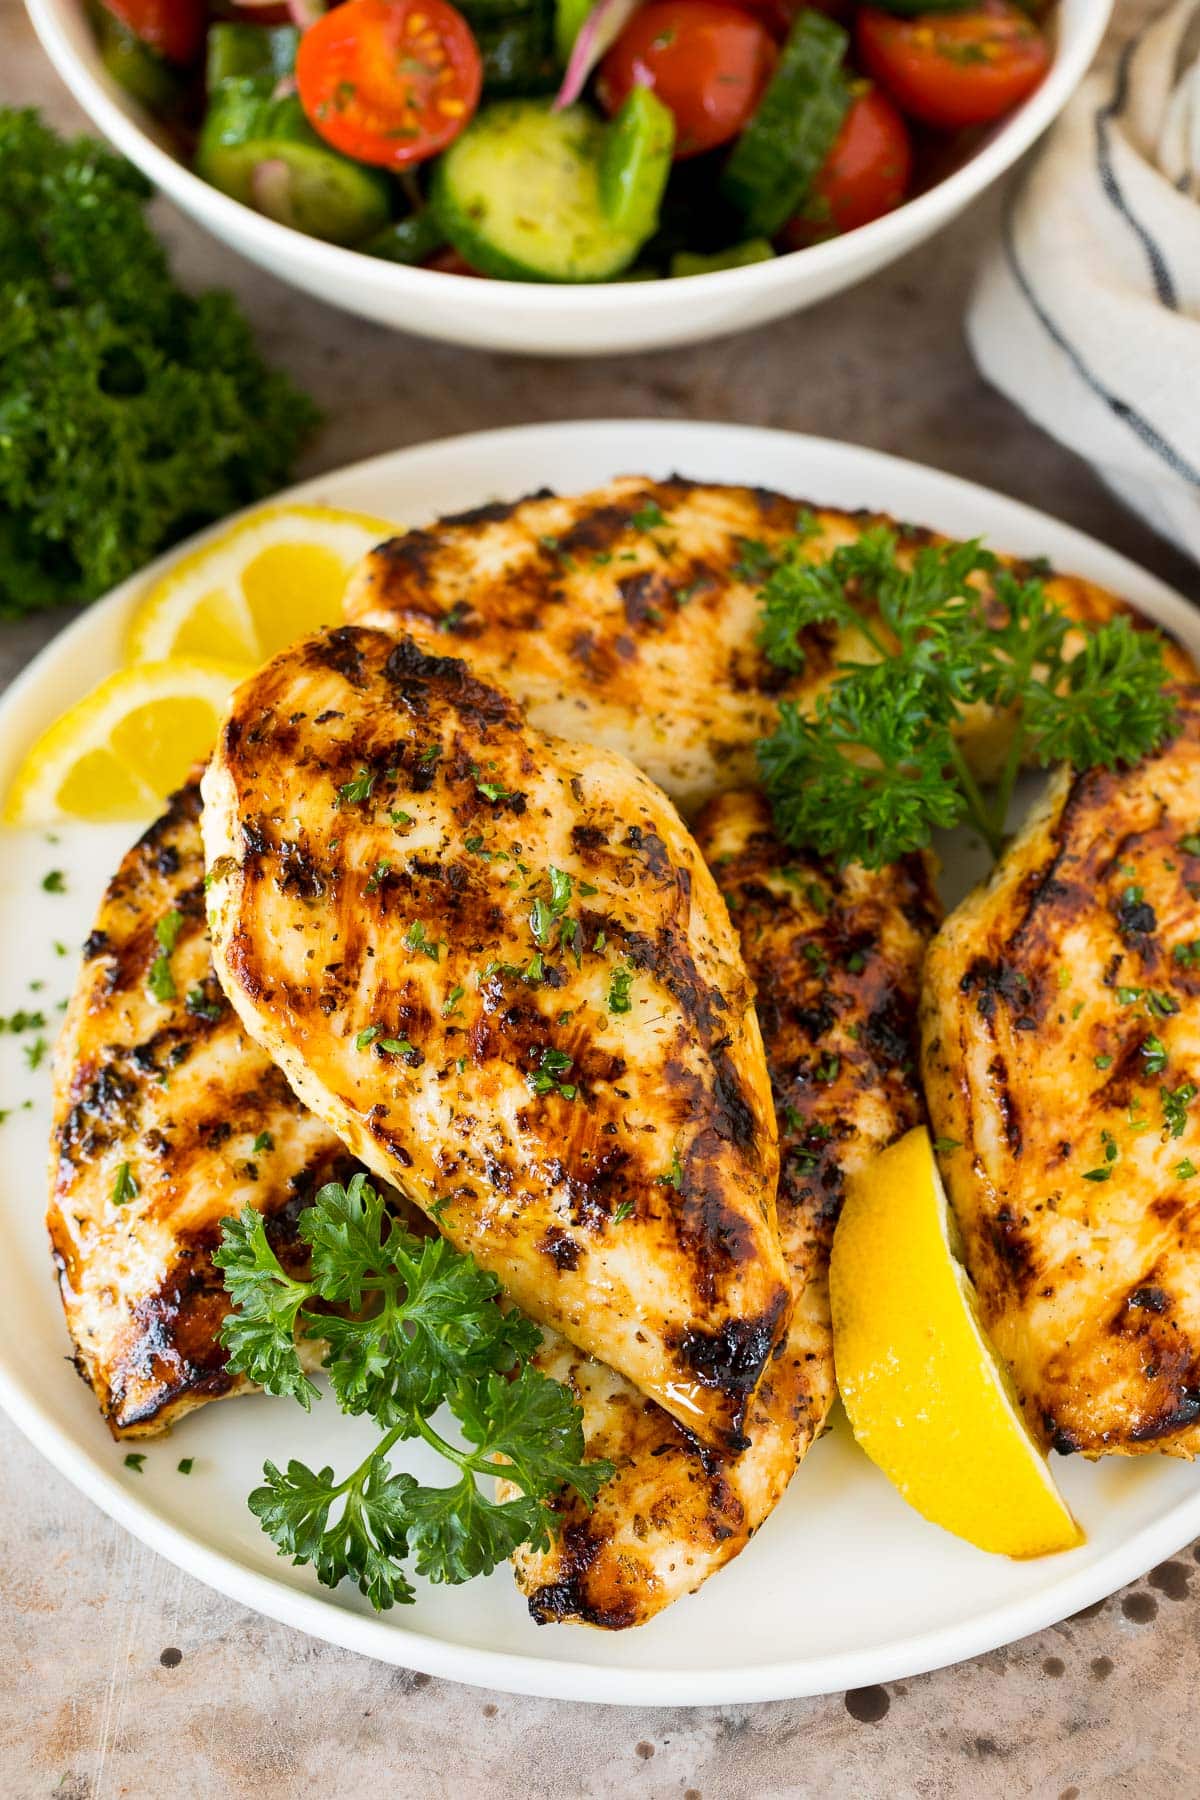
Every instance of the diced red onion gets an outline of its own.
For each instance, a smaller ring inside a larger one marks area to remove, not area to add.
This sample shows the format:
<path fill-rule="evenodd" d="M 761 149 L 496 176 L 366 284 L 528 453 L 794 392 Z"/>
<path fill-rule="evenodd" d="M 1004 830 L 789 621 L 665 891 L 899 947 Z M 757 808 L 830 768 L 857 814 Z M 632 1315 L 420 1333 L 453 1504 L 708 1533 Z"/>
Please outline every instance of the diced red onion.
<path fill-rule="evenodd" d="M 327 10 L 325 0 L 283 0 L 293 23 L 302 31 L 314 24 Z M 282 0 L 236 0 L 238 11 L 268 10 L 278 6 Z"/>
<path fill-rule="evenodd" d="M 327 10 L 325 0 L 285 0 L 294 25 L 302 32 L 312 26 Z"/>
<path fill-rule="evenodd" d="M 643 0 L 597 0 L 581 27 L 574 43 L 562 83 L 554 101 L 554 110 L 558 111 L 574 103 L 580 96 L 590 74 L 618 37 L 641 4 Z"/>

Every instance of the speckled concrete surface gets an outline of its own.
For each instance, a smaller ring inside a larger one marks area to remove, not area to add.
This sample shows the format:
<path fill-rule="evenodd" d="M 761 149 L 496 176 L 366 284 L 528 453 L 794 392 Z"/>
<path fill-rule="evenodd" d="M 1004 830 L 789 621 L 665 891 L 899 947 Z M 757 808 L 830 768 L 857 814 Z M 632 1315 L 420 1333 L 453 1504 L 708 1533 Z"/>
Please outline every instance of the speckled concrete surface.
<path fill-rule="evenodd" d="M 597 1709 L 490 1694 L 375 1665 L 278 1627 L 214 1595 L 135 1543 L 70 1487 L 0 1418 L 0 1794 L 8 1799 L 111 1800 L 119 1794 L 181 1800 L 381 1793 L 424 1800 L 474 1793 L 551 1800 L 571 1795 L 722 1800 L 779 1796 L 1047 1796 L 1054 1800 L 1108 1800 L 1125 1793 L 1200 1796 L 1200 1761 L 1194 1719 L 1200 1614 L 1200 1545 L 1164 1565 L 1125 1593 L 1011 1649 L 924 1678 L 828 1699 L 693 1711 Z M 703 349 L 578 366 L 476 355 L 396 337 L 323 308 L 238 263 L 165 207 L 160 217 L 184 278 L 236 288 L 273 356 L 293 369 L 331 413 L 306 473 L 437 435 L 535 419 L 629 415 L 725 419 L 810 430 L 909 455 L 1029 500 L 1110 541 L 1186 589 L 1200 587 L 1191 572 L 1113 504 L 1081 463 L 1040 436 L 976 378 L 958 330 L 966 286 L 998 211 L 994 196 L 942 237 L 857 292 L 774 328 Z M 81 121 L 35 43 L 18 0 L 0 0 L 0 99 L 41 104 L 63 126 Z M 0 628 L 0 686 L 65 620 Z M 1122 0 L 1118 34 L 1154 10 L 1152 0 Z"/>

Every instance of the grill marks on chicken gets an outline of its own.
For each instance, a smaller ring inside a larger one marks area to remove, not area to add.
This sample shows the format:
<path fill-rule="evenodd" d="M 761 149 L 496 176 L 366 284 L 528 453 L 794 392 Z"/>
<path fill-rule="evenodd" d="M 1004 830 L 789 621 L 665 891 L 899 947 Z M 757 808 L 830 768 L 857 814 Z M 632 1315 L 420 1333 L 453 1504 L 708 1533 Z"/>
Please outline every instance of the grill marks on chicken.
<path fill-rule="evenodd" d="M 461 653 L 478 676 L 511 692 L 538 728 L 619 750 L 646 772 L 690 816 L 711 795 L 755 782 L 754 741 L 773 732 L 780 698 L 811 703 L 839 660 L 874 658 L 866 639 L 817 626 L 804 632 L 805 668 L 791 676 L 768 662 L 758 647 L 759 589 L 775 555 L 801 531 L 807 556 L 819 562 L 875 525 L 888 524 L 898 535 L 901 561 L 942 538 L 877 514 L 813 507 L 763 489 L 627 476 L 587 495 L 560 498 L 546 490 L 518 502 L 482 507 L 386 542 L 365 558 L 346 597 L 348 619 L 411 637 L 429 650 Z M 1132 609 L 1092 583 L 1050 573 L 1047 590 L 1071 618 L 1096 624 Z M 1008 721 L 982 709 L 967 724 L 963 743 L 974 765 L 986 772 L 1003 760 Z M 1031 567 L 1011 559 L 1007 566 L 1027 575 Z"/>
<path fill-rule="evenodd" d="M 48 1226 L 76 1360 L 115 1436 L 147 1435 L 163 1430 L 195 1405 L 248 1384 L 227 1374 L 218 1332 L 229 1303 L 212 1261 L 221 1219 L 250 1204 L 268 1216 L 268 1236 L 284 1263 L 294 1266 L 308 1257 L 296 1236 L 296 1219 L 323 1181 L 343 1177 L 355 1166 L 336 1138 L 296 1102 L 284 1077 L 244 1033 L 212 973 L 205 925 L 199 788 L 192 784 L 174 797 L 169 810 L 127 854 L 104 896 L 55 1056 Z M 168 962 L 175 996 L 156 1000 L 145 985 L 160 949 L 154 927 L 171 913 L 180 914 L 179 934 Z"/>
<path fill-rule="evenodd" d="M 1062 773 L 994 873 L 950 918 L 931 948 L 923 1004 L 923 1067 L 928 1105 L 937 1133 L 957 1143 L 943 1163 L 986 1327 L 1012 1372 L 1029 1424 L 1046 1444 L 1091 1455 L 1159 1450 L 1191 1457 L 1200 1446 L 1200 1104 L 1200 688 L 1182 692 L 1179 735 L 1132 770 Z"/>
<path fill-rule="evenodd" d="M 203 787 L 214 955 L 224 985 L 249 1030 L 285 1072 L 297 1093 L 368 1165 L 436 1219 L 445 1234 L 496 1274 L 518 1305 L 624 1374 L 712 1445 L 740 1446 L 749 1400 L 787 1321 L 790 1292 L 775 1222 L 777 1151 L 767 1071 L 739 946 L 714 883 L 673 809 L 639 771 L 614 754 L 558 741 L 528 727 L 514 704 L 455 662 L 373 631 L 345 628 L 294 645 L 239 688 Z"/>
<path fill-rule="evenodd" d="M 613 1630 L 642 1623 L 736 1556 L 778 1503 L 797 1465 L 824 1424 L 835 1392 L 827 1281 L 828 1256 L 845 1181 L 923 1116 L 915 1066 L 918 986 L 924 948 L 941 917 L 927 860 L 918 856 L 875 874 L 853 866 L 839 872 L 773 838 L 765 804 L 754 794 L 730 794 L 710 804 L 697 824 L 697 840 L 725 892 L 754 984 L 780 1132 L 779 1228 L 795 1304 L 787 1336 L 758 1386 L 746 1427 L 751 1446 L 736 1458 L 715 1455 L 613 1372 L 554 1338 L 538 1351 L 539 1366 L 574 1389 L 583 1407 L 589 1456 L 611 1459 L 618 1469 L 590 1512 L 567 1494 L 557 1502 L 562 1531 L 549 1553 L 520 1552 L 517 1576 L 538 1622 L 569 1619 Z"/>

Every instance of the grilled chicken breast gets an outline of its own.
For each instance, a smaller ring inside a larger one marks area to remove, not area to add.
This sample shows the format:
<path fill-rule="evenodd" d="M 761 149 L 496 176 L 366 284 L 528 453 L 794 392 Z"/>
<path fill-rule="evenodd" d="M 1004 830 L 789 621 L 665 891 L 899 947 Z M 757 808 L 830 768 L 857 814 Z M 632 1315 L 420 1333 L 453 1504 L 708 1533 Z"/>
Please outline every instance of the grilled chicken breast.
<path fill-rule="evenodd" d="M 590 1512 L 567 1493 L 558 1502 L 562 1531 L 549 1553 L 520 1552 L 517 1576 L 537 1621 L 571 1619 L 610 1629 L 641 1624 L 737 1555 L 776 1505 L 802 1456 L 823 1427 L 835 1392 L 827 1282 L 828 1255 L 844 1182 L 923 1115 L 915 1068 L 918 982 L 924 949 L 940 915 L 927 860 L 916 856 L 875 874 L 854 865 L 838 872 L 810 856 L 789 852 L 772 836 L 766 806 L 756 794 L 725 795 L 708 807 L 697 825 L 697 841 L 720 881 L 738 928 L 758 1003 L 780 1133 L 779 1225 L 795 1301 L 789 1333 L 758 1387 L 745 1429 L 751 1445 L 738 1457 L 715 1456 L 621 1377 L 555 1338 L 539 1351 L 540 1366 L 575 1390 L 583 1406 L 589 1456 L 609 1458 L 618 1468 Z"/>
<path fill-rule="evenodd" d="M 238 688 L 202 787 L 215 967 L 245 1026 L 285 1072 L 296 1093 L 365 1163 L 435 1218 L 446 1235 L 496 1274 L 517 1304 L 623 1374 L 711 1445 L 739 1448 L 750 1397 L 787 1323 L 791 1291 L 776 1228 L 777 1143 L 765 1060 L 740 949 L 718 889 L 672 807 L 642 774 L 614 753 L 571 745 L 528 727 L 514 703 L 455 662 L 370 630 L 343 628 L 293 645 Z"/>
<path fill-rule="evenodd" d="M 928 1106 L 936 1133 L 954 1144 L 942 1161 L 985 1325 L 1011 1372 L 1030 1426 L 1044 1443 L 1091 1456 L 1159 1449 L 1190 1457 L 1200 1446 L 1200 1104 L 1200 688 L 1183 691 L 1178 736 L 1132 770 L 1062 773 L 993 874 L 947 921 L 929 953 L 922 1011 L 922 1060 Z"/>
<path fill-rule="evenodd" d="M 591 494 L 560 498 L 546 491 L 515 503 L 484 506 L 383 543 L 364 560 L 347 593 L 347 615 L 352 621 L 407 635 L 432 651 L 461 654 L 480 678 L 503 688 L 526 706 L 531 724 L 623 752 L 665 790 L 689 818 L 711 794 L 754 783 L 754 742 L 773 730 L 780 698 L 811 702 L 840 660 L 874 658 L 866 639 L 817 626 L 805 633 L 806 667 L 790 676 L 768 662 L 758 647 L 759 591 L 773 555 L 804 526 L 806 555 L 820 561 L 876 524 L 889 524 L 898 533 L 902 557 L 940 539 L 930 532 L 867 513 L 812 507 L 763 489 L 626 476 Z M 1052 574 L 1048 591 L 1073 619 L 1095 623 L 1130 609 L 1106 591 L 1079 579 Z M 1007 721 L 981 708 L 967 723 L 963 743 L 976 768 L 985 774 L 1001 760 L 1008 739 Z"/>
<path fill-rule="evenodd" d="M 324 1180 L 345 1178 L 355 1165 L 333 1134 L 299 1106 L 281 1073 L 248 1037 L 213 977 L 205 926 L 199 789 L 193 784 L 176 795 L 168 811 L 127 854 L 104 896 L 55 1056 L 48 1226 L 76 1360 L 115 1436 L 147 1435 L 163 1430 L 195 1405 L 249 1385 L 228 1375 L 217 1333 L 228 1306 L 220 1274 L 211 1265 L 221 1219 L 251 1204 L 268 1216 L 268 1235 L 285 1265 L 307 1260 L 294 1231 L 298 1214 Z M 155 926 L 174 915 L 180 921 L 174 948 L 151 975 L 161 953 Z"/>

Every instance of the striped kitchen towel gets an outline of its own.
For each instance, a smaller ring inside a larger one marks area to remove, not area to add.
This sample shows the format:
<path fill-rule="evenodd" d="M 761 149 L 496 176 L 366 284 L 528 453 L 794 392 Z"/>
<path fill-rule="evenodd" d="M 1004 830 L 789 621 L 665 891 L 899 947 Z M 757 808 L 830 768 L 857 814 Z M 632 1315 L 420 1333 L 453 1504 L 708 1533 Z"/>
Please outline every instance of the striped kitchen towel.
<path fill-rule="evenodd" d="M 968 336 L 981 372 L 1039 425 L 1092 462 L 1107 484 L 1151 525 L 1200 561 L 1200 0 L 1176 0 L 1127 50 L 1114 75 L 1089 78 L 1068 108 L 1008 210 L 1000 239 L 981 271 L 968 313 Z"/>

